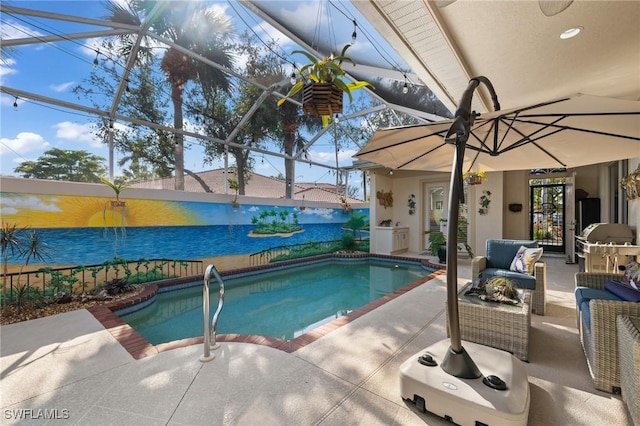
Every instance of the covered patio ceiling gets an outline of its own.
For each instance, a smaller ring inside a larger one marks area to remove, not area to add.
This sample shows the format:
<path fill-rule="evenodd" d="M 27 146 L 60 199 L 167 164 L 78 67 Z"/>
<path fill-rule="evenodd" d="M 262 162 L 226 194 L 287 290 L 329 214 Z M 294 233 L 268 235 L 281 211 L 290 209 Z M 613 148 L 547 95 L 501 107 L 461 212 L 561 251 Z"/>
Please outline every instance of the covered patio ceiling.
<path fill-rule="evenodd" d="M 472 76 L 483 75 L 492 81 L 503 109 L 519 107 L 578 93 L 640 101 L 640 1 L 603 1 L 573 0 L 477 1 L 457 0 L 407 1 L 369 0 L 353 2 L 358 9 L 441 100 L 448 108 L 456 105 Z M 491 104 L 488 92 L 475 97 L 474 108 L 479 112 L 491 111 Z M 561 32 L 576 27 L 583 28 L 578 36 L 568 39 L 560 39 Z"/>

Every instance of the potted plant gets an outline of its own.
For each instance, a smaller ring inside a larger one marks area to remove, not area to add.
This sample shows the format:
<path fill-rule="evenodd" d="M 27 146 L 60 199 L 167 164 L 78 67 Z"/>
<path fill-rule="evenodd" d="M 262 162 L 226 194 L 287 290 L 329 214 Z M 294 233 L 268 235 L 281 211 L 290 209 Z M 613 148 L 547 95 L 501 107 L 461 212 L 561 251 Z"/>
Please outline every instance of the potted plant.
<path fill-rule="evenodd" d="M 125 202 L 120 200 L 119 197 L 120 193 L 129 187 L 128 183 L 124 182 L 116 183 L 117 182 L 112 182 L 106 178 L 100 177 L 101 182 L 106 185 L 110 187 L 115 193 L 116 199 L 111 201 L 110 203 L 112 207 L 123 207 L 125 204 Z"/>
<path fill-rule="evenodd" d="M 485 172 L 480 171 L 478 172 L 470 172 L 472 171 L 464 173 L 463 177 L 465 182 L 470 185 L 477 185 L 482 183 L 482 181 L 487 179 Z"/>
<path fill-rule="evenodd" d="M 434 256 L 438 256 L 440 263 L 446 263 L 446 246 L 447 242 L 444 234 L 438 231 L 425 231 L 425 234 L 429 234 L 429 250 L 430 254 Z"/>
<path fill-rule="evenodd" d="M 342 207 L 343 209 L 343 213 L 347 214 L 352 208 L 350 204 L 347 203 L 346 197 L 342 196 L 340 198 Z"/>
<path fill-rule="evenodd" d="M 295 95 L 303 89 L 303 109 L 305 113 L 322 117 L 323 126 L 327 126 L 332 116 L 342 112 L 343 93 L 347 93 L 350 103 L 353 99 L 351 92 L 364 87 L 373 85 L 365 81 L 344 82 L 346 74 L 342 67 L 343 63 L 350 62 L 355 66 L 355 61 L 344 55 L 351 44 L 346 44 L 343 48 L 340 55 L 336 57 L 333 53 L 328 57 L 319 59 L 307 52 L 298 50 L 291 52 L 304 55 L 310 62 L 300 69 L 301 80 L 296 82 L 291 88 L 285 98 L 278 99 L 277 106 L 282 105 L 286 99 Z"/>
<path fill-rule="evenodd" d="M 233 208 L 237 208 L 239 207 L 239 203 L 237 199 L 238 197 L 239 186 L 239 182 L 236 180 L 229 178 L 227 180 L 230 189 L 234 190 L 235 192 L 234 198 L 231 202 Z"/>
<path fill-rule="evenodd" d="M 429 250 L 430 254 L 438 256 L 441 263 L 446 263 L 446 248 L 447 244 L 445 235 L 447 231 L 447 219 L 441 218 L 440 221 L 440 230 L 425 231 L 425 235 L 430 235 L 429 240 Z M 464 228 L 468 222 L 464 217 L 460 217 L 458 221 L 457 233 L 458 237 L 464 237 Z M 465 250 L 470 258 L 473 258 L 474 254 L 470 245 L 466 242 L 461 242 L 457 244 L 458 250 Z"/>
<path fill-rule="evenodd" d="M 100 180 L 114 191 L 115 195 L 115 200 L 110 200 L 106 202 L 102 213 L 103 213 L 104 234 L 106 238 L 110 228 L 113 231 L 114 237 L 113 247 L 114 251 L 114 257 L 117 257 L 119 240 L 123 240 L 126 236 L 127 207 L 125 201 L 120 200 L 119 197 L 122 191 L 129 188 L 129 185 L 125 182 L 118 183 L 109 181 L 109 180 L 101 176 Z"/>

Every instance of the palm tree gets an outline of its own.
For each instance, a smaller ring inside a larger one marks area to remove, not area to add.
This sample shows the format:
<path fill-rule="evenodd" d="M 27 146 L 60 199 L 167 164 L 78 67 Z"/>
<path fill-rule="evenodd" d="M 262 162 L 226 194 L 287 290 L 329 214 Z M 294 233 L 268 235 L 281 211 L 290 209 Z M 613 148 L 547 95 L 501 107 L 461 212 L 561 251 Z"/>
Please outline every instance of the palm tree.
<path fill-rule="evenodd" d="M 217 11 L 204 2 L 160 2 L 156 0 L 131 0 L 128 6 L 109 0 L 106 5 L 109 12 L 107 18 L 115 22 L 139 25 L 150 20 L 155 34 L 220 65 L 228 69 L 232 69 L 233 61 L 229 45 L 233 34 L 233 29 L 230 19 Z M 181 49 L 171 46 L 165 52 L 161 62 L 161 67 L 170 85 L 174 112 L 174 129 L 179 130 L 183 129 L 183 96 L 186 84 L 192 81 L 198 82 L 206 99 L 217 90 L 229 91 L 231 87 L 229 77 L 222 71 L 185 54 Z M 175 133 L 175 190 L 184 190 L 184 136 L 180 133 Z M 137 34 L 120 36 L 123 43 L 119 53 L 126 55 L 135 52 Z M 143 42 L 137 51 L 139 60 L 144 60 L 152 56 L 153 45 Z"/>
<path fill-rule="evenodd" d="M 294 194 L 294 189 L 292 184 L 295 173 L 295 161 L 289 158 L 296 152 L 303 148 L 305 140 L 299 133 L 301 126 L 309 131 L 316 131 L 320 129 L 322 125 L 321 119 L 319 117 L 303 114 L 300 107 L 290 102 L 286 102 L 278 107 L 280 126 L 274 130 L 275 135 L 274 139 L 281 141 L 281 146 L 286 156 L 284 162 L 285 168 L 286 193 L 285 198 L 292 199 Z M 284 71 L 281 75 L 285 76 Z"/>

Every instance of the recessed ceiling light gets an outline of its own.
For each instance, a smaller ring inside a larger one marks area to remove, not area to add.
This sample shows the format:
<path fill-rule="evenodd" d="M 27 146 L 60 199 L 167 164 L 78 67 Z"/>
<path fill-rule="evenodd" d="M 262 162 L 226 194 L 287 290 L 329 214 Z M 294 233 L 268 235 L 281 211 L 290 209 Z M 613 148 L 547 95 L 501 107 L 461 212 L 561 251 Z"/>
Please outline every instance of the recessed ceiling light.
<path fill-rule="evenodd" d="M 581 33 L 584 27 L 578 26 L 573 28 L 568 29 L 561 33 L 560 38 L 563 39 L 569 39 L 574 37 Z"/>

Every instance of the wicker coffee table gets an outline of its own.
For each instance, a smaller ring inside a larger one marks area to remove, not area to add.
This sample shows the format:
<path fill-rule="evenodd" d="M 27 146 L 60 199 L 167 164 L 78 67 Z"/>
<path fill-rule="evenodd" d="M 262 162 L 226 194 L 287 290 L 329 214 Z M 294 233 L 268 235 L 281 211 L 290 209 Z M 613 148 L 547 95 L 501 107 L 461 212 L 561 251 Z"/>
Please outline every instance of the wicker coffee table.
<path fill-rule="evenodd" d="M 529 341 L 531 318 L 531 292 L 527 290 L 521 290 L 521 298 L 523 302 L 517 305 L 512 305 L 481 300 L 478 296 L 465 295 L 466 291 L 472 287 L 470 282 L 458 292 L 458 307 L 461 339 L 507 351 L 522 360 L 528 361 Z M 448 311 L 447 313 L 447 325 L 448 323 Z"/>

